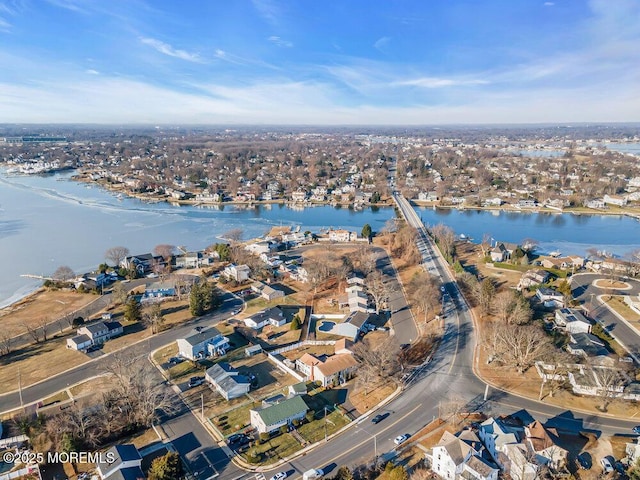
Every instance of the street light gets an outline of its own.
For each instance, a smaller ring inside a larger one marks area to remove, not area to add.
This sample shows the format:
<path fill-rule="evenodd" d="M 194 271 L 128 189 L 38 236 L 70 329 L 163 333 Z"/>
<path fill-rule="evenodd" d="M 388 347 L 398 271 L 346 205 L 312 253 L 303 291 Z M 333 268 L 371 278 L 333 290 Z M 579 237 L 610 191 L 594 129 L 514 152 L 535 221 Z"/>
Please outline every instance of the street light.
<path fill-rule="evenodd" d="M 373 437 L 374 443 L 374 466 L 377 465 L 377 457 L 378 459 L 377 451 L 377 435 L 371 433 L 360 425 L 357 425 L 360 429 L 369 435 Z"/>

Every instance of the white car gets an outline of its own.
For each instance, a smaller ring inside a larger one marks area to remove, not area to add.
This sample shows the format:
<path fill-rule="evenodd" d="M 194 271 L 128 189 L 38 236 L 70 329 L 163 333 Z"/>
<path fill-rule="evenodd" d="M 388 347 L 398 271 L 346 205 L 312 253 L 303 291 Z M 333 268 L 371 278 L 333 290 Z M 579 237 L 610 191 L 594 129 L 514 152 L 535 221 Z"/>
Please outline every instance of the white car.
<path fill-rule="evenodd" d="M 600 462 L 603 468 L 605 474 L 606 473 L 610 473 L 614 471 L 613 466 L 608 456 L 602 458 Z"/>
<path fill-rule="evenodd" d="M 399 445 L 403 443 L 410 438 L 410 435 L 408 434 L 404 434 L 395 438 L 394 441 L 395 445 Z"/>
<path fill-rule="evenodd" d="M 270 478 L 270 480 L 282 480 L 286 478 L 287 478 L 288 475 L 287 472 L 279 472 Z"/>

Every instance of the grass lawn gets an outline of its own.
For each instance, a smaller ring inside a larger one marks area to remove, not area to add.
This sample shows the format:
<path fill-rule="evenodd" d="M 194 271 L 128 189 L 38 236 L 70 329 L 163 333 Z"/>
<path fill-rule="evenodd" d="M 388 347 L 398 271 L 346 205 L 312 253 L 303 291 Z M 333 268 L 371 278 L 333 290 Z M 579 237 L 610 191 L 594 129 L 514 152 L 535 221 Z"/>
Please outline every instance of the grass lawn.
<path fill-rule="evenodd" d="M 287 433 L 285 434 L 281 434 L 260 445 L 258 445 L 249 450 L 246 454 L 243 454 L 246 460 L 250 461 L 249 456 L 252 451 L 258 454 L 260 459 L 259 462 L 264 465 L 275 463 L 280 459 L 284 458 L 293 454 L 303 447 L 299 443 L 291 434 Z"/>
<path fill-rule="evenodd" d="M 249 411 L 250 409 L 260 407 L 261 403 L 259 402 L 248 402 L 239 407 L 229 411 L 213 419 L 213 422 L 217 429 L 225 436 L 226 436 L 247 426 L 250 422 L 250 416 Z"/>
<path fill-rule="evenodd" d="M 246 318 L 259 311 L 279 305 L 299 305 L 300 303 L 299 299 L 294 295 L 289 295 L 284 297 L 278 298 L 271 301 L 268 301 L 260 297 L 252 299 L 247 301 L 245 309 L 242 316 Z"/>
<path fill-rule="evenodd" d="M 165 363 L 172 357 L 176 356 L 178 352 L 177 342 L 173 342 L 166 346 L 159 349 L 154 353 L 153 358 L 155 362 L 161 365 Z"/>
<path fill-rule="evenodd" d="M 70 400 L 70 398 L 66 390 L 57 393 L 44 399 L 42 402 L 44 406 L 48 406 L 56 403 L 65 401 Z"/>
<path fill-rule="evenodd" d="M 315 443 L 325 438 L 325 421 L 324 417 L 309 423 L 306 423 L 297 429 L 298 431 L 303 438 L 310 443 Z M 327 414 L 326 421 L 326 431 L 327 435 L 331 435 L 349 423 L 349 421 L 337 410 Z"/>
<path fill-rule="evenodd" d="M 71 335 L 53 339 L 46 342 L 29 346 L 15 351 L 0 358 L 0 391 L 6 392 L 18 389 L 18 372 L 20 372 L 21 386 L 26 387 L 88 361 L 89 357 L 82 353 L 66 348 L 66 341 Z"/>
<path fill-rule="evenodd" d="M 640 315 L 629 307 L 622 299 L 622 297 L 616 296 L 612 296 L 606 302 L 608 307 L 616 312 L 620 315 L 626 320 L 630 322 L 635 323 L 636 328 L 639 327 L 638 323 L 640 322 Z"/>

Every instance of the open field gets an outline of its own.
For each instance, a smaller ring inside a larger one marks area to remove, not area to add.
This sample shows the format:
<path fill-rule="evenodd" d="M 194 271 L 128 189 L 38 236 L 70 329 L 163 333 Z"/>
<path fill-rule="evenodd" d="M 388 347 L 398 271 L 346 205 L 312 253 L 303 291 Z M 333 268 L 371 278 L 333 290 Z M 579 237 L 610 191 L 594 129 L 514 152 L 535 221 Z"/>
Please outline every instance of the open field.
<path fill-rule="evenodd" d="M 55 321 L 70 313 L 78 311 L 99 297 L 92 294 L 80 293 L 73 291 L 41 289 L 20 301 L 0 310 L 0 325 L 3 331 L 11 336 L 19 335 L 26 332 L 25 324 L 33 328 L 40 326 L 42 320 L 47 323 Z M 63 321 L 63 328 L 68 328 L 68 324 Z"/>

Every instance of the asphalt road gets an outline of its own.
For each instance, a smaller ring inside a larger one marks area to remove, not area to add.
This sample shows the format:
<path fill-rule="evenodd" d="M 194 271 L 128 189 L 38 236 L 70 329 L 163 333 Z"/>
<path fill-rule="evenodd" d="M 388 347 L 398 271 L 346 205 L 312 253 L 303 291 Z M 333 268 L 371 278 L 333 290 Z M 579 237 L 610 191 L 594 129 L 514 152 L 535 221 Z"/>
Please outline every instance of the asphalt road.
<path fill-rule="evenodd" d="M 593 283 L 599 279 L 606 279 L 606 276 L 586 273 L 587 274 L 577 274 L 571 277 L 572 295 L 587 309 L 590 317 L 601 324 L 612 336 L 615 340 L 625 348 L 634 359 L 636 363 L 640 365 L 640 333 L 609 309 L 604 303 L 599 300 L 598 296 L 607 294 L 622 295 L 638 295 L 640 291 L 640 282 L 633 279 L 623 280 L 632 287 L 626 290 L 607 290 L 597 287 Z"/>
<path fill-rule="evenodd" d="M 213 313 L 191 321 L 180 327 L 171 329 L 156 335 L 118 351 L 118 354 L 144 357 L 154 350 L 185 336 L 196 326 L 204 326 L 213 325 L 222 320 L 228 318 L 230 312 L 242 305 L 242 301 L 228 292 L 222 296 L 223 302 L 222 307 Z M 88 362 L 36 384 L 22 389 L 23 405 L 30 405 L 60 390 L 90 378 L 105 373 L 104 362 L 111 355 L 101 355 Z M 21 407 L 17 382 L 15 391 L 0 394 L 0 412 Z"/>

